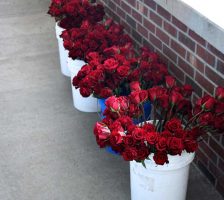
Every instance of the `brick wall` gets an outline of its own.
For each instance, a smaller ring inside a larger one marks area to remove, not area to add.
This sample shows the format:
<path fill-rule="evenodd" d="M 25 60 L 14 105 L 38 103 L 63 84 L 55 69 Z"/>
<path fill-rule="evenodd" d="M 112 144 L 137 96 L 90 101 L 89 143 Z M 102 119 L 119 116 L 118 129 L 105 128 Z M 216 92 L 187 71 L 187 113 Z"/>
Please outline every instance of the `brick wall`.
<path fill-rule="evenodd" d="M 204 94 L 214 94 L 214 90 L 217 85 L 224 86 L 224 55 L 192 30 L 152 0 L 98 0 L 105 5 L 107 14 L 113 18 L 116 21 L 122 24 L 135 41 L 136 48 L 143 45 L 148 46 L 151 50 L 155 51 L 160 55 L 161 59 L 169 68 L 170 73 L 178 79 L 181 84 L 187 83 L 192 85 L 195 91 L 193 95 L 193 101 Z M 201 143 L 196 157 L 195 162 L 202 171 L 214 185 L 219 192 L 224 196 L 224 136 L 218 136 L 207 138 Z"/>

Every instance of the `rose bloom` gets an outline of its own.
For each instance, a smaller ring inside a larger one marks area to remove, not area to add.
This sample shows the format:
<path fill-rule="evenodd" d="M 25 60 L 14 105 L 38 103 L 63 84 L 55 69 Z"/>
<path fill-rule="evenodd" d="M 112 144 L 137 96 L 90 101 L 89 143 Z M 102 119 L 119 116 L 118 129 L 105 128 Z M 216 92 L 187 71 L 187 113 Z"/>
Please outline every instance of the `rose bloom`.
<path fill-rule="evenodd" d="M 165 151 L 167 146 L 167 138 L 163 137 L 159 137 L 158 142 L 156 144 L 156 149 L 159 151 Z"/>
<path fill-rule="evenodd" d="M 136 159 L 138 155 L 137 153 L 137 149 L 134 147 L 127 147 L 129 148 L 125 148 L 124 152 L 122 154 L 124 160 L 128 161 L 132 161 Z"/>
<path fill-rule="evenodd" d="M 158 140 L 158 133 L 156 132 L 150 132 L 146 134 L 145 137 L 146 141 L 151 145 L 157 144 L 156 143 Z"/>
<path fill-rule="evenodd" d="M 144 129 L 137 127 L 132 131 L 132 135 L 135 140 L 143 140 L 145 137 L 146 133 Z"/>
<path fill-rule="evenodd" d="M 130 83 L 130 87 L 131 91 L 140 91 L 141 89 L 139 81 L 134 81 Z"/>
<path fill-rule="evenodd" d="M 168 150 L 169 150 L 171 155 L 177 155 L 177 154 L 181 155 L 182 150 L 183 152 L 183 148 L 184 148 L 182 139 L 174 137 L 170 137 L 172 138 L 168 138 L 167 142 Z"/>
<path fill-rule="evenodd" d="M 184 146 L 185 150 L 189 153 L 194 152 L 197 150 L 198 146 L 198 142 L 196 140 L 192 140 L 186 139 L 184 142 Z"/>
<path fill-rule="evenodd" d="M 165 129 L 171 131 L 171 132 L 175 132 L 179 129 L 182 129 L 181 122 L 179 119 L 175 118 L 172 119 L 166 122 L 165 127 Z"/>
<path fill-rule="evenodd" d="M 209 95 L 207 95 L 199 99 L 196 103 L 197 106 L 199 106 L 204 110 L 212 110 L 214 108 L 216 101 L 214 98 Z"/>
<path fill-rule="evenodd" d="M 224 100 L 224 88 L 219 86 L 220 87 L 217 87 L 215 95 L 218 100 Z"/>
<path fill-rule="evenodd" d="M 154 160 L 156 164 L 160 165 L 164 165 L 165 163 L 169 163 L 167 153 L 163 151 L 161 152 L 159 151 L 155 153 L 153 157 Z"/>

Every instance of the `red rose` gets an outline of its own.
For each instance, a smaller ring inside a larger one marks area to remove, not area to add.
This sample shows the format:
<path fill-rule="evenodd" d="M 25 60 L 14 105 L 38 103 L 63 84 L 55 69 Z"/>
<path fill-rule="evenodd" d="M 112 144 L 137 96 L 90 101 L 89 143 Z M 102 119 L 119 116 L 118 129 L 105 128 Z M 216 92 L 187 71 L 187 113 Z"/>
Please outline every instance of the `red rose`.
<path fill-rule="evenodd" d="M 162 95 L 157 98 L 158 102 L 158 105 L 162 107 L 162 109 L 163 109 L 167 110 L 169 106 L 169 96 L 166 94 L 164 94 Z"/>
<path fill-rule="evenodd" d="M 140 145 L 142 146 L 138 147 L 137 156 L 137 160 L 144 160 L 149 156 L 150 152 L 147 146 L 145 145 Z"/>
<path fill-rule="evenodd" d="M 110 142 L 112 146 L 115 146 L 121 144 L 123 141 L 123 137 L 120 133 L 115 131 L 114 133 L 114 130 L 110 136 Z"/>
<path fill-rule="evenodd" d="M 136 69 L 134 70 L 129 74 L 128 79 L 131 81 L 139 81 L 140 73 L 139 69 Z"/>
<path fill-rule="evenodd" d="M 167 76 L 165 77 L 166 87 L 169 88 L 173 88 L 175 86 L 176 82 L 175 78 L 171 76 Z"/>
<path fill-rule="evenodd" d="M 120 109 L 120 104 L 118 98 L 114 96 L 109 97 L 105 102 L 105 105 L 113 112 L 118 112 Z"/>
<path fill-rule="evenodd" d="M 182 102 L 183 97 L 180 93 L 176 92 L 172 92 L 170 97 L 170 101 L 172 105 L 177 105 L 181 100 Z"/>
<path fill-rule="evenodd" d="M 193 89 L 191 85 L 184 85 L 182 91 L 183 96 L 188 97 L 190 97 L 193 91 Z"/>
<path fill-rule="evenodd" d="M 156 143 L 158 140 L 158 133 L 156 132 L 150 132 L 146 134 L 145 137 L 146 141 L 151 145 L 157 144 Z"/>
<path fill-rule="evenodd" d="M 154 160 L 156 164 L 160 165 L 164 165 L 165 163 L 169 163 L 167 153 L 165 152 L 161 152 L 159 151 L 155 153 L 153 157 Z"/>
<path fill-rule="evenodd" d="M 133 123 L 132 119 L 128 116 L 121 116 L 118 120 L 121 124 L 123 127 L 127 127 L 131 125 L 133 125 Z"/>
<path fill-rule="evenodd" d="M 123 138 L 125 146 L 134 146 L 136 141 L 133 137 L 134 136 L 128 135 L 126 136 L 123 137 Z"/>
<path fill-rule="evenodd" d="M 165 151 L 167 146 L 167 139 L 164 137 L 159 137 L 158 142 L 156 144 L 156 149 L 159 151 Z"/>
<path fill-rule="evenodd" d="M 219 86 L 220 87 L 217 87 L 215 94 L 216 98 L 219 100 L 224 100 L 224 88 Z"/>
<path fill-rule="evenodd" d="M 105 70 L 111 73 L 115 71 L 117 68 L 119 64 L 115 59 L 111 58 L 109 59 L 108 59 L 104 62 L 104 66 Z"/>
<path fill-rule="evenodd" d="M 224 102 L 217 102 L 217 104 L 215 106 L 215 112 L 216 114 L 220 114 L 224 112 Z"/>
<path fill-rule="evenodd" d="M 212 97 L 208 95 L 205 96 L 199 99 L 196 103 L 196 105 L 200 106 L 202 109 L 208 111 L 213 109 L 216 102 L 216 100 Z"/>
<path fill-rule="evenodd" d="M 199 122 L 201 126 L 205 126 L 210 125 L 214 122 L 214 116 L 211 112 L 208 112 L 201 114 L 199 118 Z"/>
<path fill-rule="evenodd" d="M 109 138 L 111 133 L 108 127 L 103 123 L 99 123 L 98 121 L 95 125 L 94 130 L 94 135 L 96 136 L 96 140 L 98 144 L 100 147 L 101 148 L 105 147 L 108 143 Z"/>
<path fill-rule="evenodd" d="M 146 101 L 147 101 L 148 97 L 148 92 L 145 90 L 141 90 L 139 91 L 135 91 L 131 92 L 130 97 L 130 99 L 133 103 L 138 104 L 142 103 Z"/>
<path fill-rule="evenodd" d="M 84 97 L 88 97 L 92 94 L 92 90 L 89 88 L 84 87 L 80 87 L 80 94 Z"/>
<path fill-rule="evenodd" d="M 124 160 L 128 161 L 132 161 L 136 159 L 138 155 L 137 153 L 137 149 L 133 147 L 127 147 L 129 148 L 125 148 L 124 153 L 123 151 L 122 155 L 124 159 Z"/>
<path fill-rule="evenodd" d="M 130 83 L 130 87 L 131 91 L 140 91 L 141 89 L 139 81 L 134 81 Z"/>
<path fill-rule="evenodd" d="M 165 129 L 170 131 L 174 133 L 175 132 L 179 129 L 182 129 L 181 121 L 178 119 L 174 118 L 166 122 L 165 127 Z"/>
<path fill-rule="evenodd" d="M 214 120 L 214 126 L 217 130 L 218 128 L 219 133 L 220 132 L 224 131 L 224 115 L 220 115 L 222 116 L 216 116 Z"/>
<path fill-rule="evenodd" d="M 135 140 L 143 140 L 145 137 L 146 133 L 144 129 L 137 127 L 132 131 L 132 135 Z"/>
<path fill-rule="evenodd" d="M 197 128 L 194 128 L 191 130 L 187 132 L 187 136 L 185 137 L 195 140 L 199 137 L 203 135 L 204 133 L 200 128 L 196 127 Z"/>
<path fill-rule="evenodd" d="M 171 155 L 177 155 L 177 154 L 181 155 L 182 150 L 183 152 L 183 148 L 184 148 L 182 139 L 174 137 L 170 137 L 172 138 L 168 138 L 167 145 L 168 146 L 168 150 L 169 150 Z"/>
<path fill-rule="evenodd" d="M 187 134 L 186 131 L 181 128 L 182 129 L 178 129 L 174 132 L 174 136 L 178 138 L 185 138 Z"/>
<path fill-rule="evenodd" d="M 193 140 L 185 140 L 184 142 L 184 146 L 185 150 L 189 153 L 194 152 L 197 150 L 198 146 L 198 145 L 197 141 Z"/>
<path fill-rule="evenodd" d="M 162 131 L 164 132 L 161 132 L 160 136 L 162 137 L 169 138 L 167 137 L 172 137 L 172 133 L 170 131 L 166 130 Z"/>
<path fill-rule="evenodd" d="M 154 125 L 150 123 L 146 123 L 148 122 L 144 123 L 143 127 L 142 128 L 147 132 L 155 132 L 156 129 Z"/>
<path fill-rule="evenodd" d="M 121 65 L 123 66 L 119 66 L 117 69 L 117 72 L 118 76 L 122 77 L 126 77 L 128 75 L 130 68 L 131 67 L 127 66 Z"/>
<path fill-rule="evenodd" d="M 166 94 L 167 90 L 166 92 L 166 89 L 159 86 L 155 86 L 155 87 L 149 89 L 148 91 L 150 100 L 153 102 L 159 97 L 162 95 Z"/>
<path fill-rule="evenodd" d="M 101 89 L 99 96 L 102 98 L 107 98 L 113 95 L 113 91 L 109 88 L 105 88 Z"/>

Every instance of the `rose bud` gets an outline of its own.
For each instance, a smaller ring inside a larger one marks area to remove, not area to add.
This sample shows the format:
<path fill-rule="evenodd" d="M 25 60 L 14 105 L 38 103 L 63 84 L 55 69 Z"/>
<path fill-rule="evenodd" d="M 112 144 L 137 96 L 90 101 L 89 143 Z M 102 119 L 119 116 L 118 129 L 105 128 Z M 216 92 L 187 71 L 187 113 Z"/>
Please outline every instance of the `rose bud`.
<path fill-rule="evenodd" d="M 217 87 L 215 95 L 218 100 L 224 100 L 224 88 L 219 86 L 220 87 Z"/>
<path fill-rule="evenodd" d="M 180 93 L 176 92 L 172 92 L 170 97 L 170 101 L 172 105 L 177 105 L 183 98 L 183 97 Z"/>
<path fill-rule="evenodd" d="M 183 86 L 182 92 L 183 96 L 188 97 L 190 97 L 193 91 L 193 89 L 191 85 L 187 85 L 187 84 Z"/>
<path fill-rule="evenodd" d="M 175 86 L 176 85 L 176 81 L 174 77 L 170 76 L 166 76 L 165 78 L 166 86 L 167 88 L 171 88 Z"/>
<path fill-rule="evenodd" d="M 138 81 L 134 81 L 130 83 L 130 87 L 131 91 L 140 91 L 141 90 L 140 83 Z"/>
<path fill-rule="evenodd" d="M 196 103 L 196 105 L 201 106 L 202 109 L 208 111 L 213 109 L 215 105 L 216 101 L 214 98 L 208 95 L 205 96 L 199 99 Z"/>

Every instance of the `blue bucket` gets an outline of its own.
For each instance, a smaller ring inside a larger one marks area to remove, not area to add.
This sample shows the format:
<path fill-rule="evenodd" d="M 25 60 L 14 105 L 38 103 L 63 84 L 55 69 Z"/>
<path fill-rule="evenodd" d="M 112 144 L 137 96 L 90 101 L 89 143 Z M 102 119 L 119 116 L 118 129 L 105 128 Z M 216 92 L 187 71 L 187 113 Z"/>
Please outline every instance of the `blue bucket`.
<path fill-rule="evenodd" d="M 100 106 L 100 115 L 101 119 L 105 118 L 105 116 L 103 114 L 104 110 L 105 112 L 106 107 L 105 103 L 106 99 L 98 99 L 98 102 Z M 144 105 L 145 119 L 150 120 L 151 108 L 151 104 L 150 102 L 146 102 Z M 116 155 L 120 155 L 120 154 L 114 151 L 111 147 L 107 146 L 106 149 L 106 151 L 112 154 Z M 136 124 L 138 124 L 144 121 L 144 117 L 143 116 L 138 119 L 133 119 L 133 122 Z"/>

